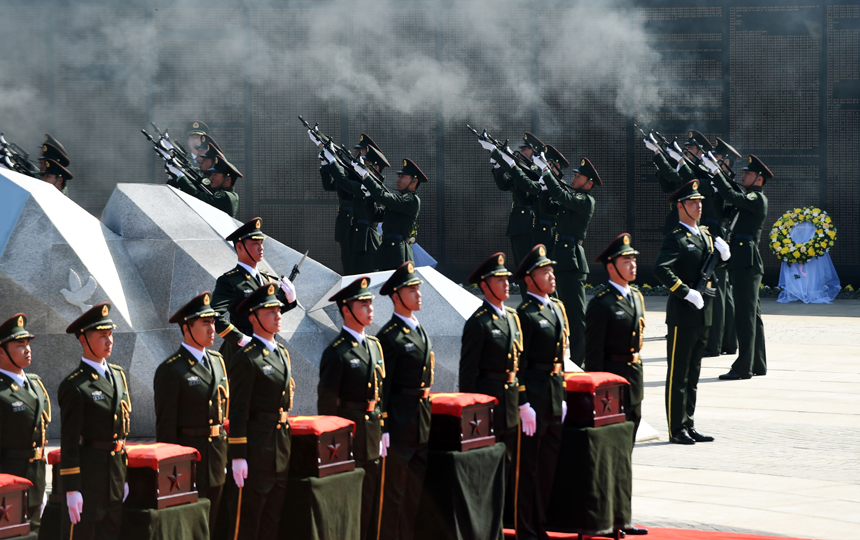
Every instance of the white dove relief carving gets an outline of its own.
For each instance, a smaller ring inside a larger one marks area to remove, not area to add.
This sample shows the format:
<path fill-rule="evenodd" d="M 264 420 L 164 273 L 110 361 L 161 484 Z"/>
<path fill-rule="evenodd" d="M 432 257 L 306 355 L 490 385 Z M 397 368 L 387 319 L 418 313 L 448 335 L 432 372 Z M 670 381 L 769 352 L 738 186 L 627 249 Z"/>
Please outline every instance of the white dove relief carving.
<path fill-rule="evenodd" d="M 83 314 L 93 306 L 85 303 L 93 294 L 97 287 L 97 283 L 94 277 L 90 276 L 86 284 L 82 284 L 82 280 L 74 270 L 70 268 L 69 273 L 69 289 L 62 288 L 60 292 L 67 302 L 80 308 Z"/>

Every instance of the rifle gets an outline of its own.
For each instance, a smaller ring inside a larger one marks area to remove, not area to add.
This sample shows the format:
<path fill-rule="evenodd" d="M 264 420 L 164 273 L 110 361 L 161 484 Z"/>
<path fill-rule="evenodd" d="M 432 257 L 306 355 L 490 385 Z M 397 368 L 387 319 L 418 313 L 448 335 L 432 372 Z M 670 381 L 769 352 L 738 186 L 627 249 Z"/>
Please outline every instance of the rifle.
<path fill-rule="evenodd" d="M 313 132 L 318 141 L 325 146 L 330 146 L 338 163 L 346 170 L 352 170 L 353 157 L 351 152 L 343 145 L 338 145 L 333 138 L 321 132 L 318 127 L 318 123 L 312 127 L 306 122 L 300 114 L 298 118 L 301 122 L 309 131 Z"/>
<path fill-rule="evenodd" d="M 167 129 L 163 133 L 152 121 L 151 124 L 159 137 L 159 141 L 166 141 L 165 149 L 171 150 L 175 150 L 177 155 L 186 163 L 189 163 L 188 153 L 181 144 L 175 142 L 171 139 Z"/>
<path fill-rule="evenodd" d="M 0 158 L 9 169 L 22 174 L 36 178 L 41 178 L 41 173 L 38 166 L 29 160 L 29 154 L 21 148 L 15 143 L 11 143 L 6 140 L 3 133 L 0 133 Z"/>
<path fill-rule="evenodd" d="M 719 253 L 715 248 L 705 261 L 700 271 L 700 278 L 694 289 L 704 296 L 714 297 L 716 293 L 715 288 L 707 286 L 712 280 L 717 264 L 722 260 Z M 736 210 L 727 231 L 725 241 L 729 243 L 735 226 L 738 220 L 740 212 Z"/>
<path fill-rule="evenodd" d="M 300 273 L 300 269 L 305 261 L 307 257 L 309 250 L 307 250 L 301 259 L 292 269 L 289 278 L 289 282 L 293 282 Z"/>
<path fill-rule="evenodd" d="M 162 143 L 170 141 L 162 136 L 157 141 L 143 129 L 141 129 L 142 134 L 153 144 L 153 149 L 166 163 L 180 170 L 185 177 L 198 189 L 211 196 L 213 195 L 212 191 L 208 188 L 209 180 L 191 167 L 187 159 L 178 158 L 179 153 L 176 147 L 169 148 Z"/>

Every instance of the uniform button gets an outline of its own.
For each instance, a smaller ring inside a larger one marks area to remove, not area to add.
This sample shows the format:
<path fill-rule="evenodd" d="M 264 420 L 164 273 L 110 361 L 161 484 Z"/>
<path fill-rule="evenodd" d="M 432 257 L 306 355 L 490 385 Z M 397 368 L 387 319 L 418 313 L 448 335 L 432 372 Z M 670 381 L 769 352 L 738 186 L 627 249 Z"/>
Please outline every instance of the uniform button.
<path fill-rule="evenodd" d="M 504 387 L 506 389 L 508 389 L 509 385 L 507 384 L 505 384 Z"/>
<path fill-rule="evenodd" d="M 210 443 L 212 441 L 212 437 L 209 437 L 208 440 Z"/>
<path fill-rule="evenodd" d="M 118 419 L 117 415 L 114 415 L 114 420 L 117 420 Z"/>
<path fill-rule="evenodd" d="M 281 424 L 277 424 L 276 429 L 280 430 L 281 428 Z"/>
<path fill-rule="evenodd" d="M 286 395 L 285 394 L 285 391 L 282 391 L 282 396 Z"/>
<path fill-rule="evenodd" d="M 556 344 L 557 347 L 560 346 L 560 342 L 557 342 L 557 346 Z"/>
<path fill-rule="evenodd" d="M 509 353 L 507 356 L 509 360 L 512 356 L 510 353 Z"/>
<path fill-rule="evenodd" d="M 117 433 L 113 434 L 113 438 L 115 439 L 117 438 L 117 434 L 115 434 Z"/>
<path fill-rule="evenodd" d="M 743 244 L 743 242 L 740 242 L 739 245 L 742 246 Z"/>
<path fill-rule="evenodd" d="M 372 388 L 370 387 L 372 386 L 370 382 L 368 382 L 368 388 Z"/>
<path fill-rule="evenodd" d="M 209 421 L 209 424 L 213 424 L 213 420 L 211 418 Z"/>
<path fill-rule="evenodd" d="M 365 415 L 365 420 L 369 420 L 369 416 L 367 415 Z"/>
<path fill-rule="evenodd" d="M 212 402 L 210 399 L 208 403 L 210 407 L 211 405 L 212 407 Z"/>
<path fill-rule="evenodd" d="M 38 445 L 36 444 L 38 443 L 34 442 L 32 443 L 33 447 L 35 447 Z"/>
<path fill-rule="evenodd" d="M 110 454 L 112 456 L 114 456 L 115 455 L 115 451 L 111 451 Z"/>
<path fill-rule="evenodd" d="M 426 371 L 426 367 L 427 366 L 423 367 L 423 371 Z"/>
<path fill-rule="evenodd" d="M 553 361 L 555 363 L 559 362 L 558 361 L 558 359 L 556 356 Z"/>
<path fill-rule="evenodd" d="M 565 244 L 564 247 L 568 247 L 568 244 Z"/>
<path fill-rule="evenodd" d="M 634 348 L 632 348 L 631 347 L 630 352 L 634 352 Z"/>
<path fill-rule="evenodd" d="M 420 387 L 424 387 L 425 385 L 425 384 L 423 381 L 420 385 Z"/>

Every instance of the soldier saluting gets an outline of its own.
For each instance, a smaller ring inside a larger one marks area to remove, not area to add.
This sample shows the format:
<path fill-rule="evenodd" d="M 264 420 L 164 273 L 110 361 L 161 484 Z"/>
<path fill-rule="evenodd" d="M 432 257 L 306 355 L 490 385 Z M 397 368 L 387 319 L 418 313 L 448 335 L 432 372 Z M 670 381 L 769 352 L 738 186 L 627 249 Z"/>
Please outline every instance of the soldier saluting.
<path fill-rule="evenodd" d="M 23 372 L 32 364 L 30 341 L 36 337 L 26 329 L 27 318 L 25 314 L 18 313 L 0 325 L 0 434 L 0 473 L 24 477 L 32 482 L 28 495 L 28 514 L 31 524 L 31 530 L 38 530 L 46 481 L 45 449 L 47 428 L 51 418 L 51 404 L 47 392 L 38 375 Z"/>
<path fill-rule="evenodd" d="M 213 345 L 215 336 L 214 319 L 217 314 L 211 307 L 211 293 L 207 291 L 191 300 L 170 318 L 170 323 L 179 325 L 183 335 L 183 341 L 177 352 L 157 367 L 153 383 L 156 419 L 156 438 L 158 442 L 177 444 L 196 448 L 201 457 L 197 465 L 196 487 L 200 496 L 210 500 L 209 520 L 211 537 L 215 535 L 215 522 L 225 480 L 225 469 L 227 462 L 227 438 L 223 424 L 228 409 L 229 389 L 226 369 L 221 355 L 208 348 Z"/>
<path fill-rule="evenodd" d="M 365 333 L 365 329 L 373 320 L 373 294 L 367 289 L 371 278 L 364 276 L 358 278 L 329 299 L 337 304 L 344 321 L 341 333 L 323 352 L 320 367 L 320 376 L 318 388 L 318 414 L 340 416 L 356 422 L 353 444 L 356 466 L 363 468 L 365 472 L 362 488 L 360 531 L 359 540 L 372 540 L 377 538 L 377 526 L 379 518 L 380 457 L 385 457 L 387 449 L 382 442 L 382 433 L 384 426 L 382 403 L 382 390 L 385 373 L 382 347 L 378 339 Z"/>
<path fill-rule="evenodd" d="M 129 420 L 132 407 L 125 374 L 120 366 L 105 362 L 112 352 L 114 323 L 110 318 L 111 303 L 104 302 L 93 307 L 70 325 L 65 332 L 75 334 L 84 351 L 80 365 L 59 384 L 58 397 L 61 413 L 61 466 L 60 471 L 71 523 L 70 532 L 65 534 L 67 520 L 63 518 L 64 537 L 73 536 L 76 540 L 97 538 L 108 539 L 119 538 L 122 514 L 122 503 L 129 492 L 126 481 L 127 459 L 125 444 L 130 428 Z"/>

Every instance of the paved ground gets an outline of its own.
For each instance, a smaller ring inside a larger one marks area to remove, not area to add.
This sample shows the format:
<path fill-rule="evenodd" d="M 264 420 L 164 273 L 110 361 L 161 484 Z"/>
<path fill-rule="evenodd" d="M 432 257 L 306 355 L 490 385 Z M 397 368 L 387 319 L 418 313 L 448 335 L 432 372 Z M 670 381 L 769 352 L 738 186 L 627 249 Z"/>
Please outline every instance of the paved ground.
<path fill-rule="evenodd" d="M 831 539 L 853 537 L 860 525 L 860 375 L 860 341 L 851 341 L 860 335 L 860 300 L 846 300 L 827 305 L 779 304 L 773 299 L 762 300 L 769 365 L 768 375 L 744 381 L 718 381 L 717 376 L 727 371 L 735 356 L 705 359 L 700 380 L 696 428 L 717 438 L 715 442 L 688 447 L 668 444 L 664 403 L 666 356 L 664 298 L 649 296 L 644 354 L 646 389 L 643 418 L 661 433 L 659 440 L 637 445 L 634 455 L 634 521 L 654 525 L 680 524 L 697 528 L 747 532 L 751 531 L 797 537 Z"/>

